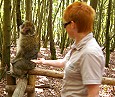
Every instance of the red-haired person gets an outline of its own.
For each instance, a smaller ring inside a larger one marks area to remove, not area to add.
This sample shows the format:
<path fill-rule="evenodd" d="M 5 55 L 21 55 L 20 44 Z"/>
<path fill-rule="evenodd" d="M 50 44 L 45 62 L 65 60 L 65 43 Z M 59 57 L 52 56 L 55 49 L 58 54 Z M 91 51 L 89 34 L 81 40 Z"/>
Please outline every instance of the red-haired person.
<path fill-rule="evenodd" d="M 65 9 L 63 17 L 64 27 L 66 30 L 70 38 L 74 39 L 74 41 L 75 41 L 71 47 L 71 49 L 66 55 L 63 59 L 59 60 L 46 60 L 41 58 L 40 60 L 31 60 L 36 63 L 43 64 L 51 66 L 60 67 L 64 67 L 63 88 L 62 86 L 61 97 L 99 97 L 99 90 L 100 90 L 99 86 L 101 85 L 102 77 L 104 70 L 105 59 L 102 51 L 101 48 L 96 41 L 96 40 L 93 36 L 92 29 L 93 31 L 93 25 L 95 14 L 95 13 L 94 9 L 90 6 L 83 2 L 74 2 Z"/>

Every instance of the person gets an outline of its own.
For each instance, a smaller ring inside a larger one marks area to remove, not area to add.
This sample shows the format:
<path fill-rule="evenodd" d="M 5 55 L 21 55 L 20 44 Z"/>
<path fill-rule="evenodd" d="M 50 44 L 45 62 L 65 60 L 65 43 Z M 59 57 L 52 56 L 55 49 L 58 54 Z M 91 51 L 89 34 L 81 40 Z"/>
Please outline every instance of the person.
<path fill-rule="evenodd" d="M 101 48 L 94 37 L 92 32 L 93 30 L 93 24 L 95 16 L 95 12 L 93 8 L 85 3 L 86 2 L 75 2 L 71 4 L 65 9 L 63 17 L 64 27 L 66 30 L 70 38 L 74 39 L 75 42 L 74 42 L 69 51 L 65 56 L 63 59 L 53 60 L 46 60 L 42 58 L 38 60 L 32 60 L 33 62 L 50 66 L 60 67 L 60 68 L 64 67 L 63 88 L 62 86 L 61 97 L 97 97 L 99 96 L 99 92 L 102 79 L 102 76 L 104 71 L 105 59 Z"/>

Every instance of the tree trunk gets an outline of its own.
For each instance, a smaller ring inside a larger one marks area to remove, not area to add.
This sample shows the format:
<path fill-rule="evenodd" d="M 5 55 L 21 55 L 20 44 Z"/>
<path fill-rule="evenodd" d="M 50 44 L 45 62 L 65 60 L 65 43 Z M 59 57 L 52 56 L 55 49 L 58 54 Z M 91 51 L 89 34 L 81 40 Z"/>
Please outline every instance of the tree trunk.
<path fill-rule="evenodd" d="M 63 54 L 63 51 L 65 47 L 65 43 L 67 36 L 67 31 L 66 33 L 64 27 L 62 27 L 61 42 L 60 45 L 61 50 L 60 53 Z M 63 0 L 63 3 L 62 10 L 64 10 L 65 1 Z M 66 6 L 68 6 L 69 2 L 68 0 L 66 3 Z M 63 13 L 62 12 L 62 14 L 63 14 Z M 62 15 L 62 17 L 63 17 L 63 16 Z"/>
<path fill-rule="evenodd" d="M 114 20 L 114 25 L 113 34 L 113 38 L 112 36 L 113 40 L 111 51 L 114 51 L 115 49 L 115 48 L 115 10 L 113 14 L 114 14 L 113 16 Z M 115 0 L 113 2 L 113 9 L 115 9 Z"/>
<path fill-rule="evenodd" d="M 97 31 L 95 31 L 95 37 L 97 41 L 99 41 L 99 37 L 101 32 L 101 29 L 102 25 L 101 27 L 102 19 L 102 15 L 103 7 L 102 9 L 103 5 L 103 0 L 102 1 L 102 2 L 99 6 L 99 11 L 100 9 L 99 13 L 99 17 L 96 27 L 97 25 Z M 92 6 L 93 6 L 93 5 L 92 4 Z"/>
<path fill-rule="evenodd" d="M 2 57 L 2 34 L 1 23 L 0 25 L 0 61 Z"/>
<path fill-rule="evenodd" d="M 5 71 L 3 72 L 6 72 L 5 68 L 6 66 L 8 71 L 10 68 L 10 42 L 11 28 L 11 0 L 4 0 L 4 9 L 3 24 L 3 41 L 2 56 L 2 67 Z M 14 84 L 15 82 L 15 80 L 11 77 L 8 75 L 7 76 L 7 84 Z M 8 97 L 11 97 L 12 93 L 8 93 Z"/>
<path fill-rule="evenodd" d="M 98 0 L 91 0 L 90 3 L 90 4 L 94 9 L 96 11 Z"/>
<path fill-rule="evenodd" d="M 61 52 L 59 53 L 63 54 L 63 51 L 65 47 L 65 42 L 67 38 L 67 32 L 65 33 L 63 33 L 61 44 Z"/>
<path fill-rule="evenodd" d="M 22 0 L 16 0 L 16 14 L 17 18 L 16 16 L 17 20 L 17 27 L 19 33 L 19 27 L 22 23 L 21 16 L 20 5 L 20 1 Z M 19 35 L 19 34 L 18 33 L 18 35 Z"/>
<path fill-rule="evenodd" d="M 26 10 L 25 8 L 26 14 L 26 19 L 24 20 L 32 21 L 32 0 L 25 0 L 25 2 Z"/>
<path fill-rule="evenodd" d="M 2 55 L 2 37 L 3 39 L 2 35 L 2 31 L 3 33 L 2 28 L 2 20 L 0 20 L 1 24 L 0 22 L 0 61 L 1 63 Z M 0 8 L 0 10 L 3 3 L 3 0 L 1 0 Z M 2 18 L 2 15 L 0 13 L 0 18 Z M 1 64 L 0 67 L 1 69 Z"/>
<path fill-rule="evenodd" d="M 9 0 L 4 0 L 4 9 L 3 24 L 3 42 L 2 57 L 2 67 L 5 68 L 5 66 L 8 66 L 8 70 L 10 67 L 10 42 L 11 28 L 11 1 Z"/>
<path fill-rule="evenodd" d="M 14 6 L 13 11 L 13 25 L 14 29 L 12 33 L 13 38 L 12 36 L 13 45 L 16 46 L 16 0 L 13 0 L 13 8 Z"/>
<path fill-rule="evenodd" d="M 112 0 L 109 0 L 108 9 L 108 13 L 106 25 L 106 62 L 105 66 L 108 67 L 109 62 L 110 58 L 110 39 L 109 30 L 110 22 L 111 8 Z"/>
<path fill-rule="evenodd" d="M 49 30 L 48 30 L 50 34 L 49 38 L 50 36 L 50 47 L 51 55 L 51 59 L 56 59 L 56 51 L 54 45 L 53 35 L 52 26 L 52 0 L 49 0 L 49 11 L 48 24 Z"/>
<path fill-rule="evenodd" d="M 38 25 L 37 29 L 38 37 L 39 44 L 38 45 L 38 50 L 40 50 L 41 44 L 41 35 L 43 23 L 43 16 L 44 4 L 44 0 L 42 0 L 42 3 L 40 3 L 40 0 L 38 0 L 38 7 L 37 11 L 38 17 L 38 21 L 37 25 Z M 41 6 L 39 5 L 42 4 Z M 44 22 L 45 22 L 45 21 L 44 20 Z"/>

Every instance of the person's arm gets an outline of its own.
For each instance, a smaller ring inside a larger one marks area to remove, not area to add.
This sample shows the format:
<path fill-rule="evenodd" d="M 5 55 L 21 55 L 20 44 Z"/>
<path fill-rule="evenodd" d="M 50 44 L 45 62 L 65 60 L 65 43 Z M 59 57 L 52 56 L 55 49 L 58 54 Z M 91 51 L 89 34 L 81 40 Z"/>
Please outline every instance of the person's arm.
<path fill-rule="evenodd" d="M 88 93 L 88 97 L 99 97 L 99 92 L 100 88 L 98 87 L 101 85 L 97 84 L 90 84 L 92 85 L 87 85 Z"/>
<path fill-rule="evenodd" d="M 42 64 L 51 66 L 63 68 L 64 66 L 64 60 L 63 59 L 55 60 L 45 60 L 44 58 L 40 58 L 40 60 L 31 60 L 31 61 L 36 63 L 37 64 Z"/>

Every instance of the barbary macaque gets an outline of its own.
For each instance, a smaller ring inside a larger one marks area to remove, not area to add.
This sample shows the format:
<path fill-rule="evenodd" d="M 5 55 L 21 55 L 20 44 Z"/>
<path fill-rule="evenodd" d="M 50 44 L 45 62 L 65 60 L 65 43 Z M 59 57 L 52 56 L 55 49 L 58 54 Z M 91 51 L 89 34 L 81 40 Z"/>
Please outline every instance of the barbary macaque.
<path fill-rule="evenodd" d="M 35 28 L 33 24 L 34 23 L 28 22 L 30 21 L 25 21 L 20 27 L 20 34 L 17 45 L 17 50 L 16 57 L 11 61 L 10 74 L 15 77 L 23 78 L 24 77 L 27 75 L 28 70 L 34 69 L 36 65 L 36 64 L 31 61 L 31 59 L 35 59 L 37 58 L 38 50 L 38 38 L 36 33 L 35 32 Z"/>

